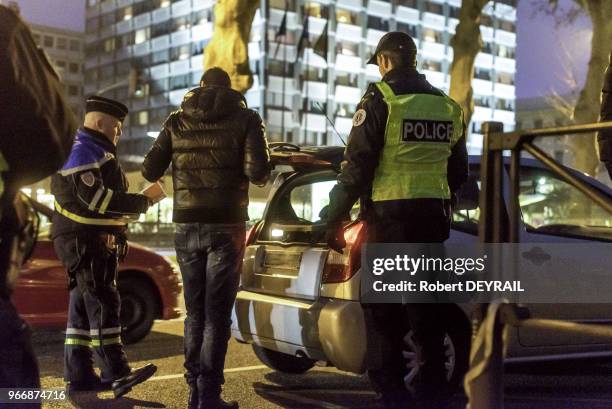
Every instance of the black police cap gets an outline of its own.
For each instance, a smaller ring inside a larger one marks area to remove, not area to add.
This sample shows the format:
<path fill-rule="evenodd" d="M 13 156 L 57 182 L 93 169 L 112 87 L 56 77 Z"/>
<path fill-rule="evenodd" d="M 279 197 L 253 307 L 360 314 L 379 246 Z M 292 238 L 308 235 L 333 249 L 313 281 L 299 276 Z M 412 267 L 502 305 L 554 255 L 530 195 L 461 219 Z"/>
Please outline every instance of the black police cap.
<path fill-rule="evenodd" d="M 86 101 L 86 113 L 93 112 L 100 112 L 105 113 L 114 117 L 123 122 L 128 113 L 128 108 L 123 104 L 117 101 L 110 99 L 98 96 L 89 96 Z"/>
<path fill-rule="evenodd" d="M 395 31 L 386 34 L 381 38 L 374 53 L 368 61 L 367 64 L 371 64 L 378 65 L 377 60 L 377 56 L 379 52 L 388 51 L 393 51 L 401 53 L 407 57 L 414 58 L 416 55 L 416 45 L 413 39 L 407 34 L 403 32 Z"/>

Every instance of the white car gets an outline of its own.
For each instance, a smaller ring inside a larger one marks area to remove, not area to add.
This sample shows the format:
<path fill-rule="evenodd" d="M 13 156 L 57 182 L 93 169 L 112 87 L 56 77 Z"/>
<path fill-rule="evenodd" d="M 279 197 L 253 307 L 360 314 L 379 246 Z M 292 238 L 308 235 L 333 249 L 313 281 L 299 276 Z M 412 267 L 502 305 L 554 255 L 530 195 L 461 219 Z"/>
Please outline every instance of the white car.
<path fill-rule="evenodd" d="M 325 227 L 323 219 L 329 192 L 335 183 L 343 149 L 339 147 L 300 148 L 283 144 L 285 150 L 273 152 L 273 160 L 279 173 L 271 188 L 263 218 L 252 227 L 248 235 L 240 288 L 233 312 L 232 334 L 239 342 L 251 343 L 258 358 L 269 367 L 282 372 L 301 373 L 313 367 L 317 362 L 350 372 L 363 373 L 366 344 L 366 331 L 360 301 L 360 246 L 363 239 L 361 221 L 357 220 L 358 208 L 351 212 L 353 220 L 345 229 L 348 246 L 343 255 L 330 251 L 322 241 Z M 521 242 L 558 242 L 585 241 L 612 242 L 612 220 L 608 214 L 572 187 L 532 160 L 524 160 L 521 166 Z M 508 361 L 550 360 L 562 358 L 612 355 L 612 344 L 588 338 L 528 329 L 513 329 L 508 350 Z M 448 381 L 458 387 L 467 368 L 471 333 L 469 306 L 448 304 L 447 320 L 439 322 L 446 328 L 447 368 Z M 471 176 L 461 190 L 449 241 L 477 242 L 479 179 L 479 157 L 470 157 Z M 535 317 L 606 323 L 612 323 L 612 308 L 605 304 L 536 304 L 528 306 Z M 407 329 L 405 338 L 406 384 L 410 384 L 419 373 L 419 349 Z M 611 189 L 575 171 L 578 176 L 612 199 Z"/>

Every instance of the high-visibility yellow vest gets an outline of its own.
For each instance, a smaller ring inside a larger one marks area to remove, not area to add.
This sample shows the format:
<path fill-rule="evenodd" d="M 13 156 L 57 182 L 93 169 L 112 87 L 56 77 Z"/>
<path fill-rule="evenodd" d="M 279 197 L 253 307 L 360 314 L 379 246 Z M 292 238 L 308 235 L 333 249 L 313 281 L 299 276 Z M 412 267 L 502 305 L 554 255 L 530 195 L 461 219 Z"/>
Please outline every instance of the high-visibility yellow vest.
<path fill-rule="evenodd" d="M 384 139 L 384 145 L 378 166 L 375 172 L 372 189 L 372 201 L 378 201 L 425 198 L 433 198 L 450 199 L 450 191 L 447 180 L 447 163 L 452 148 L 460 138 L 463 132 L 463 113 L 459 105 L 446 95 L 440 96 L 425 94 L 417 94 L 395 95 L 388 84 L 381 81 L 376 84 L 383 96 L 389 110 Z"/>

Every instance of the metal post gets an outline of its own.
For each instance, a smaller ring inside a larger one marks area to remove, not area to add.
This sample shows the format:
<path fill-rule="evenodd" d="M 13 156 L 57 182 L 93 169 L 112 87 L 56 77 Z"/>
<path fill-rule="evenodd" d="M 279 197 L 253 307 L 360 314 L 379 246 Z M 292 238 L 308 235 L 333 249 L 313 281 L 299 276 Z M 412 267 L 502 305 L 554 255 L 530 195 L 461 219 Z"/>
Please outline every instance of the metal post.
<path fill-rule="evenodd" d="M 482 222 L 479 225 L 479 235 L 480 241 L 486 243 L 495 242 L 494 237 L 494 213 L 499 214 L 499 210 L 495 210 L 500 204 L 495 205 L 496 196 L 498 201 L 504 197 L 497 194 L 498 188 L 495 184 L 496 179 L 500 179 L 494 176 L 495 172 L 495 165 L 504 165 L 500 163 L 501 157 L 495 158 L 494 152 L 491 148 L 492 134 L 503 131 L 503 124 L 499 122 L 486 122 L 482 124 L 483 142 L 483 151 L 481 165 L 481 172 L 480 176 L 481 182 L 481 189 L 479 202 Z M 501 176 L 500 172 L 497 176 Z"/>

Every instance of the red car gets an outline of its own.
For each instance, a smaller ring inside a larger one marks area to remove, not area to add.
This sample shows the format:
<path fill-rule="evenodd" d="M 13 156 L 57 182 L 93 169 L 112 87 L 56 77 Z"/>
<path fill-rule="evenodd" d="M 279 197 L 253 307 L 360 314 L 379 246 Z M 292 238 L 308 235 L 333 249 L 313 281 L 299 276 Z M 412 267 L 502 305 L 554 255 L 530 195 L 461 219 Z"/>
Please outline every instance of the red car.
<path fill-rule="evenodd" d="M 130 243 L 130 249 L 125 261 L 118 266 L 118 287 L 121 297 L 121 310 L 122 338 L 125 343 L 134 343 L 145 337 L 150 331 L 155 319 L 172 319 L 180 316 L 181 312 L 178 306 L 178 299 L 182 286 L 178 269 L 170 260 L 141 245 Z M 67 288 L 67 273 L 55 254 L 50 236 L 52 210 L 38 202 L 30 201 L 40 217 L 40 228 L 36 245 L 32 256 L 22 267 L 13 298 L 19 314 L 35 328 L 55 328 L 62 329 L 66 327 L 69 295 Z"/>

